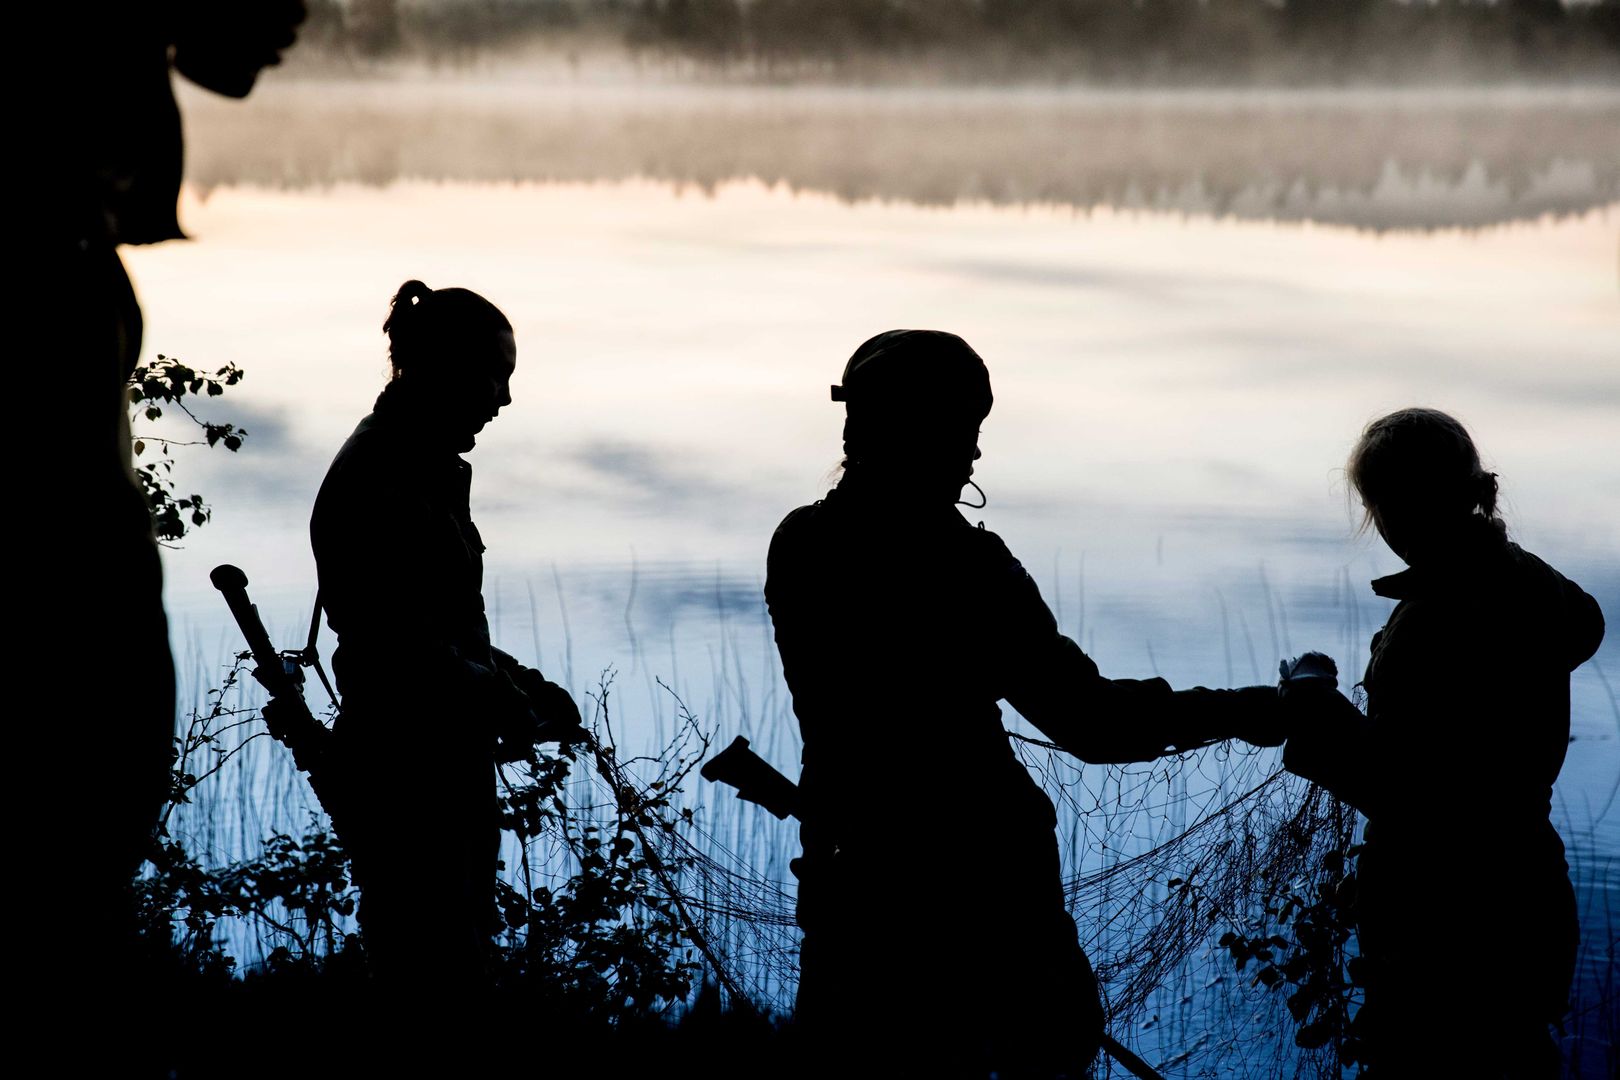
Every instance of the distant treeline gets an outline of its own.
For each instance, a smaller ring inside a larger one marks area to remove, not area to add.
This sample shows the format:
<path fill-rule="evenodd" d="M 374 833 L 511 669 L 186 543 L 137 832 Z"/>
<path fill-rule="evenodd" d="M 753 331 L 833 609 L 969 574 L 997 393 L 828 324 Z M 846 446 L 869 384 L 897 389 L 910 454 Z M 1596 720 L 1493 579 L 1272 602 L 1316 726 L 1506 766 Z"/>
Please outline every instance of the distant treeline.
<path fill-rule="evenodd" d="M 1479 227 L 1584 212 L 1620 201 L 1620 94 L 1523 90 L 1440 93 L 1425 90 L 1300 92 L 1258 95 L 1200 88 L 1195 92 L 1126 92 L 856 88 L 828 94 L 726 84 L 622 94 L 614 84 L 559 87 L 543 81 L 359 80 L 335 94 L 327 82 L 291 83 L 242 103 L 190 94 L 187 180 L 201 191 L 234 184 L 299 189 L 354 183 L 385 186 L 400 182 L 587 184 L 648 180 L 701 191 L 749 181 L 856 203 L 874 200 L 930 206 L 973 204 L 1154 211 L 1273 221 L 1310 221 L 1378 230 Z"/>
<path fill-rule="evenodd" d="M 909 67 L 946 77 L 1059 78 L 1094 81 L 1186 80 L 1318 82 L 1348 79 L 1418 79 L 1527 77 L 1620 79 L 1620 0 L 1195 0 L 310 0 L 304 54 L 362 63 L 403 57 L 450 64 L 473 62 L 490 54 L 548 44 L 577 59 L 621 48 L 643 63 L 673 63 L 767 75 L 810 73 L 878 74 Z"/>

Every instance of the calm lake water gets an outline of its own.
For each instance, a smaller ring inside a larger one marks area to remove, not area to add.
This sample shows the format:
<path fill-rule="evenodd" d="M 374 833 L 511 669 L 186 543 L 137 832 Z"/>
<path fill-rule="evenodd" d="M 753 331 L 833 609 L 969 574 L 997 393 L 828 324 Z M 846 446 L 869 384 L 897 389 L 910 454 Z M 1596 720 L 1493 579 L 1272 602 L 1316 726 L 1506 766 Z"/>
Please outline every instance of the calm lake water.
<path fill-rule="evenodd" d="M 1242 95 L 542 86 L 510 83 L 272 81 L 244 105 L 187 96 L 190 165 L 182 219 L 197 241 L 126 252 L 147 316 L 147 347 L 207 369 L 234 361 L 248 378 L 203 413 L 249 430 L 243 452 L 181 450 L 180 484 L 214 503 L 214 521 L 165 557 L 181 677 L 200 693 L 238 643 L 206 572 L 226 560 L 246 569 L 265 620 L 288 646 L 302 639 L 315 589 L 306 518 L 327 463 L 384 382 L 386 301 L 405 278 L 480 290 L 513 318 L 520 352 L 513 399 L 472 452 L 474 514 L 489 546 L 487 593 L 498 643 L 582 692 L 611 664 L 628 701 L 625 740 L 653 739 L 664 680 L 727 739 L 744 732 L 782 769 L 794 766 L 797 746 L 759 593 L 767 541 L 783 513 L 824 493 L 840 449 L 841 409 L 826 397 L 854 345 L 890 326 L 936 327 L 962 333 L 988 361 L 996 393 L 976 474 L 990 505 L 963 513 L 1002 535 L 1040 583 L 1062 624 L 1112 676 L 1164 675 L 1175 685 L 1269 682 L 1278 656 L 1318 647 L 1356 673 L 1389 606 L 1366 583 L 1400 564 L 1375 538 L 1357 537 L 1339 466 L 1366 420 L 1409 403 L 1441 407 L 1463 418 L 1501 480 L 1514 537 L 1594 593 L 1613 622 L 1620 604 L 1620 91 Z M 1620 633 L 1615 632 L 1574 677 L 1573 740 L 1554 806 L 1580 887 L 1586 937 L 1583 1001 L 1611 992 L 1620 890 Z M 272 807 L 224 849 L 277 819 Z"/>

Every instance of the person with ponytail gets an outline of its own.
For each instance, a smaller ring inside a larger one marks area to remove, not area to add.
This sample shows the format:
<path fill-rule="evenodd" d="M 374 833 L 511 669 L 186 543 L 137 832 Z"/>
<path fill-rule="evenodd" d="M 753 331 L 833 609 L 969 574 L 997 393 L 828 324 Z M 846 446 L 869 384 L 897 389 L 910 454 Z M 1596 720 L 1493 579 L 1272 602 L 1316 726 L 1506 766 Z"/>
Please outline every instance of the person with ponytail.
<path fill-rule="evenodd" d="M 1090 763 L 1146 761 L 1234 736 L 1275 746 L 1281 739 L 1276 687 L 1175 691 L 1162 679 L 1109 679 L 1059 627 L 1029 575 L 996 534 L 970 525 L 955 507 L 979 457 L 978 432 L 993 403 L 987 366 L 961 337 L 939 331 L 899 330 L 873 336 L 853 354 L 832 397 L 845 406 L 843 476 L 823 500 L 789 513 L 770 542 L 765 593 L 802 740 L 798 923 L 804 932 L 796 1023 L 805 1038 L 807 1075 L 828 1075 L 858 1058 L 863 1075 L 1058 1077 L 1082 1075 L 1101 1044 L 1104 1022 L 1098 986 L 1065 903 L 1052 803 L 1014 753 L 997 703 L 1003 699 L 1063 749 Z"/>
<path fill-rule="evenodd" d="M 1472 438 L 1456 418 L 1429 408 L 1406 408 L 1370 422 L 1350 455 L 1346 474 L 1372 526 L 1408 569 L 1372 582 L 1374 593 L 1397 601 L 1385 625 L 1374 637 L 1364 678 L 1365 716 L 1326 679 L 1285 680 L 1285 767 L 1328 788 L 1367 817 L 1354 911 L 1366 1001 L 1355 1022 L 1371 1077 L 1556 1077 L 1561 1061 L 1548 1029 L 1565 1014 L 1578 943 L 1575 902 L 1561 841 L 1550 820 L 1552 788 L 1570 744 L 1570 673 L 1597 650 L 1605 627 L 1595 599 L 1509 538 L 1498 510 L 1498 476 L 1484 469 Z"/>
<path fill-rule="evenodd" d="M 414 279 L 400 286 L 385 323 L 392 375 L 372 409 L 339 451 L 320 488 L 310 525 L 322 604 L 339 642 L 333 662 L 343 707 L 335 729 L 341 774 L 349 789 L 340 825 L 361 894 L 359 916 L 367 958 L 379 981 L 451 993 L 483 979 L 491 935 L 499 928 L 494 900 L 499 838 L 496 762 L 531 757 L 535 742 L 568 738 L 579 732 L 580 714 L 567 692 L 492 646 L 481 593 L 484 544 L 469 514 L 471 468 L 463 458 L 484 426 L 508 403 L 517 350 L 510 322 L 488 299 L 462 288 L 431 289 Z"/>

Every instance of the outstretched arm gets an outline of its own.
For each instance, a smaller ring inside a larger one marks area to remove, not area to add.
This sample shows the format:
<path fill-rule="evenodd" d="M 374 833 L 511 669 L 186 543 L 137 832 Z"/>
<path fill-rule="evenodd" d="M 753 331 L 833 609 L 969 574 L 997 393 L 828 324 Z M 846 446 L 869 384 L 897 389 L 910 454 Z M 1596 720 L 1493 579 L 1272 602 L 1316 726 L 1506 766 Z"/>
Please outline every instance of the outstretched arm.
<path fill-rule="evenodd" d="M 1199 687 L 1175 692 L 1164 679 L 1112 679 L 1102 676 L 1094 661 L 1061 632 L 1031 577 L 1003 547 L 1006 568 L 998 573 L 998 625 L 1007 629 L 998 651 L 1005 699 L 1053 741 L 1084 761 L 1099 763 L 1142 761 L 1236 737 L 1263 745 L 1276 745 L 1283 741 L 1275 687 L 1259 686 L 1230 690 Z"/>
<path fill-rule="evenodd" d="M 1260 686 L 1231 689 L 1194 688 L 1175 692 L 1164 679 L 1107 679 L 1074 641 L 1058 633 L 1054 623 L 1045 642 L 1032 641 L 1027 660 L 1017 664 L 1005 699 L 1056 744 L 1083 760 L 1096 763 L 1140 762 L 1236 737 L 1264 746 L 1282 742 L 1275 687 Z"/>

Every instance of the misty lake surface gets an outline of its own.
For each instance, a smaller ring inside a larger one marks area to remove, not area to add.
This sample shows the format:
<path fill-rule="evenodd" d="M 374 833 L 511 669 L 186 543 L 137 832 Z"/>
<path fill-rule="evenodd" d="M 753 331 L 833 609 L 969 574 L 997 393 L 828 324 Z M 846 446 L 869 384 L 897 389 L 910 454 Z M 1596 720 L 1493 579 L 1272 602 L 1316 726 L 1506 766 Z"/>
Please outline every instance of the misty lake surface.
<path fill-rule="evenodd" d="M 407 277 L 482 291 L 513 319 L 520 353 L 512 399 L 473 450 L 473 513 L 488 545 L 486 593 L 497 643 L 583 694 L 613 665 L 624 741 L 652 740 L 666 682 L 726 741 L 739 732 L 785 772 L 795 769 L 797 739 L 760 595 L 767 542 L 784 513 L 824 493 L 839 455 L 842 409 L 827 399 L 852 348 L 877 330 L 910 325 L 960 332 L 988 361 L 996 394 L 975 476 L 990 501 L 965 515 L 999 533 L 1039 582 L 1062 625 L 1113 676 L 1162 675 L 1178 686 L 1271 682 L 1278 657 L 1315 647 L 1335 656 L 1352 683 L 1389 608 L 1366 584 L 1400 565 L 1375 537 L 1360 536 L 1339 469 L 1366 420 L 1411 403 L 1444 408 L 1465 421 L 1501 482 L 1513 536 L 1620 614 L 1620 91 L 1284 95 L 556 86 L 443 80 L 319 82 L 284 79 L 238 105 L 187 94 L 189 178 L 181 219 L 196 241 L 125 251 L 147 315 L 146 349 L 210 369 L 234 361 L 248 378 L 201 413 L 248 429 L 242 452 L 178 450 L 180 486 L 211 501 L 215 519 L 166 556 L 168 598 L 185 700 L 208 687 L 239 642 L 206 575 L 220 561 L 241 565 L 274 636 L 301 643 L 316 588 L 306 520 L 327 463 L 383 385 L 387 300 Z M 1573 739 L 1554 803 L 1581 895 L 1587 1001 L 1612 973 L 1620 897 L 1620 632 L 1573 678 Z"/>

